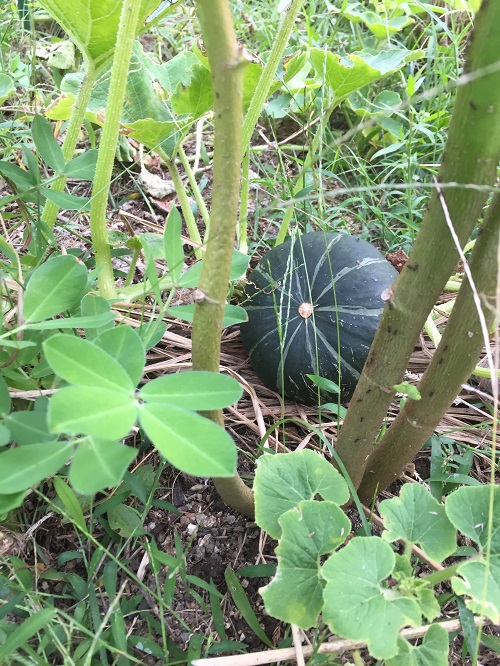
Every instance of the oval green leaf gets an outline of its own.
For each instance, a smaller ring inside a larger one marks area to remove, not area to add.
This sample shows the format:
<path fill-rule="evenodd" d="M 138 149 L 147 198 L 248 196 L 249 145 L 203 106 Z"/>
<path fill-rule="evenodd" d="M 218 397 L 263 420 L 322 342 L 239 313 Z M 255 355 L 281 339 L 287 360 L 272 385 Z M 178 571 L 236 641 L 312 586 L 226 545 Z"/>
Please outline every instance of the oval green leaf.
<path fill-rule="evenodd" d="M 141 405 L 139 413 L 140 424 L 159 452 L 173 465 L 180 470 L 193 476 L 224 477 L 234 476 L 236 466 L 236 448 L 230 436 L 221 428 L 213 422 L 195 413 L 168 404 L 157 403 Z"/>
<path fill-rule="evenodd" d="M 86 495 L 92 495 L 108 487 L 118 485 L 121 481 L 126 470 L 136 455 L 136 451 L 115 441 L 107 441 L 93 438 L 80 444 L 73 458 L 69 476 L 71 484 L 77 492 Z"/>
<path fill-rule="evenodd" d="M 93 343 L 75 336 L 67 334 L 56 334 L 44 342 L 43 346 L 47 361 L 54 371 L 67 382 L 81 386 L 88 386 L 99 387 L 122 392 L 131 392 L 135 388 L 130 377 L 118 361 L 100 347 Z"/>
<path fill-rule="evenodd" d="M 220 409 L 236 402 L 241 398 L 242 388 L 236 380 L 229 376 L 211 372 L 199 371 L 194 371 L 167 375 L 154 379 L 146 384 L 140 391 L 140 398 L 149 403 L 166 403 L 182 408 L 200 411 Z"/>
<path fill-rule="evenodd" d="M 56 473 L 68 460 L 73 450 L 73 445 L 69 442 L 63 443 L 57 442 L 55 443 L 39 443 L 10 449 L 0 454 L 0 468 L 2 472 L 0 479 L 0 494 L 10 494 L 22 492 L 37 483 Z"/>
<path fill-rule="evenodd" d="M 134 386 L 138 384 L 142 376 L 146 360 L 144 345 L 139 335 L 136 330 L 127 325 L 121 325 L 102 333 L 96 338 L 95 344 L 99 347 L 112 356 L 129 376 Z"/>
<path fill-rule="evenodd" d="M 52 397 L 49 406 L 49 424 L 52 432 L 78 435 L 83 434 L 107 440 L 117 440 L 127 436 L 135 422 L 137 414 L 137 404 L 134 398 L 121 391 L 119 392 L 105 388 L 86 386 L 74 386 L 61 389 Z"/>
<path fill-rule="evenodd" d="M 74 307 L 83 297 L 87 290 L 87 268 L 71 255 L 61 255 L 51 259 L 40 266 L 32 273 L 28 282 L 24 296 L 24 319 L 29 322 L 35 322 L 52 317 Z"/>
<path fill-rule="evenodd" d="M 49 121 L 43 116 L 36 114 L 33 119 L 32 124 L 32 136 L 38 153 L 42 160 L 53 170 L 60 173 L 64 170 L 65 162 L 61 147 L 53 134 Z"/>

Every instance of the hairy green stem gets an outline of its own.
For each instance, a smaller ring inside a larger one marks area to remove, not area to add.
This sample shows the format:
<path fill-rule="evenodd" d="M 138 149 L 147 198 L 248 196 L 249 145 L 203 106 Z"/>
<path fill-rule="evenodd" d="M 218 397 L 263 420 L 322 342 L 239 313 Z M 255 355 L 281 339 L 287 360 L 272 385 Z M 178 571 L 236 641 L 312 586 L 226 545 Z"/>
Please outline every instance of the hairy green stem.
<path fill-rule="evenodd" d="M 200 296 L 195 307 L 192 338 L 193 347 L 192 354 L 194 370 L 219 371 L 221 333 L 223 316 L 228 288 L 231 261 L 236 229 L 240 179 L 243 77 L 247 61 L 243 49 L 237 44 L 228 0 L 196 0 L 196 8 L 211 69 L 214 94 L 214 138 L 213 189 L 210 237 L 207 244 L 198 291 Z M 214 483 L 222 499 L 231 506 L 248 516 L 253 516 L 253 495 L 236 472 L 233 477 L 214 479 Z M 223 416 L 220 410 L 206 415 L 223 426 Z"/>
<path fill-rule="evenodd" d="M 126 278 L 125 280 L 124 287 L 125 289 L 131 285 L 134 275 L 136 266 L 141 252 L 141 248 L 134 248 L 133 252 Z"/>
<path fill-rule="evenodd" d="M 158 288 L 161 291 L 169 291 L 175 287 L 169 274 L 158 279 L 158 282 L 154 285 L 148 280 L 133 285 L 125 286 L 118 291 L 117 297 L 121 300 L 128 302 L 132 302 L 136 300 L 139 300 L 152 293 L 154 289 Z"/>
<path fill-rule="evenodd" d="M 188 231 L 190 239 L 200 246 L 202 245 L 202 241 L 196 221 L 183 183 L 178 169 L 174 161 L 168 158 L 164 152 L 157 149 L 157 151 L 166 163 L 169 173 L 174 185 Z M 203 253 L 199 246 L 194 252 L 197 259 L 201 258 Z"/>
<path fill-rule="evenodd" d="M 85 61 L 85 74 L 79 91 L 74 104 L 68 124 L 64 141 L 62 147 L 62 152 L 65 160 L 69 161 L 73 156 L 87 107 L 96 78 L 96 70 L 91 60 Z M 42 215 L 42 220 L 48 227 L 52 229 L 56 220 L 59 208 L 54 202 L 47 200 Z M 52 183 L 51 189 L 58 192 L 63 192 L 66 182 L 66 177 L 61 176 Z"/>
<path fill-rule="evenodd" d="M 106 217 L 106 210 L 111 178 L 119 132 L 121 115 L 126 89 L 129 66 L 139 16 L 140 4 L 137 0 L 124 0 L 121 13 L 113 61 L 105 119 L 102 131 L 92 195 L 90 218 L 90 225 L 96 265 L 100 272 L 98 277 L 100 293 L 104 298 L 113 298 L 116 294 L 111 256 L 111 250 L 108 240 Z"/>
<path fill-rule="evenodd" d="M 409 398 L 395 420 L 370 456 L 358 493 L 362 501 L 371 499 L 378 485 L 378 492 L 382 491 L 399 476 L 405 464 L 412 460 L 430 436 L 444 414 L 474 369 L 484 344 L 483 322 L 488 328 L 495 318 L 494 302 L 496 293 L 498 269 L 497 260 L 497 250 L 500 239 L 500 195 L 496 194 L 490 205 L 472 254 L 470 267 L 485 320 L 481 322 L 470 281 L 465 277 L 439 346 L 435 353 L 418 386 L 421 399 L 417 401 Z"/>
<path fill-rule="evenodd" d="M 256 88 L 249 107 L 245 115 L 242 131 L 242 152 L 246 153 L 249 147 L 251 138 L 272 84 L 280 61 L 287 44 L 299 10 L 304 0 L 292 0 L 291 4 L 285 12 L 278 29 L 273 46 Z"/>
<path fill-rule="evenodd" d="M 349 407 L 337 444 L 337 450 L 357 488 L 360 484 L 377 435 L 395 393 L 392 386 L 401 382 L 410 355 L 428 316 L 458 260 L 458 253 L 449 229 L 438 193 L 434 191 L 410 257 L 391 289 L 386 293 L 387 303 L 366 363 Z M 477 15 L 474 35 L 467 58 L 467 80 L 458 90 L 450 124 L 448 140 L 438 179 L 440 183 L 456 182 L 464 184 L 491 185 L 495 183 L 500 152 L 500 70 L 495 66 L 498 61 L 498 35 L 500 31 L 500 2 L 484 2 Z M 457 188 L 446 189 L 444 196 L 448 212 L 461 246 L 465 245 L 481 213 L 488 193 L 481 189 Z"/>
<path fill-rule="evenodd" d="M 179 157 L 182 165 L 188 178 L 194 198 L 199 208 L 200 213 L 204 221 L 206 229 L 204 242 L 208 239 L 210 224 L 210 216 L 196 179 L 195 175 L 184 150 L 181 144 L 178 150 Z"/>

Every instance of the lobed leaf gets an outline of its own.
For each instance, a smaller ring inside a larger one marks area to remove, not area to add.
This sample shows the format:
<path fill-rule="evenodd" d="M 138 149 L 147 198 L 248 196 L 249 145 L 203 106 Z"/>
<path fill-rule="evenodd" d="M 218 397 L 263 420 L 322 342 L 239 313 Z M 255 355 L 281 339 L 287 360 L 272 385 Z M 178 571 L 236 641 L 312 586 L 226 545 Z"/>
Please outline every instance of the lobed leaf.
<path fill-rule="evenodd" d="M 75 0 L 70 7 L 64 0 L 40 0 L 40 4 L 61 26 L 80 51 L 86 60 L 92 60 L 95 68 L 100 70 L 112 57 L 114 50 L 122 6 L 122 0 Z M 158 6 L 158 0 L 140 0 L 141 5 L 138 23 L 138 30 L 140 30 L 145 19 Z"/>
<path fill-rule="evenodd" d="M 500 624 L 500 553 L 492 556 L 487 560 L 474 560 L 465 562 L 458 568 L 457 573 L 460 577 L 451 578 L 452 587 L 456 594 L 464 595 L 466 605 L 471 611 L 480 616 L 486 616 L 495 624 Z"/>
<path fill-rule="evenodd" d="M 386 661 L 386 666 L 448 666 L 448 652 L 449 645 L 448 632 L 438 624 L 433 624 L 425 634 L 422 643 L 414 646 L 401 637 L 398 642 L 399 652 L 397 656 Z"/>
<path fill-rule="evenodd" d="M 453 525 L 461 532 L 473 540 L 484 550 L 488 546 L 489 535 L 488 525 L 491 511 L 492 527 L 490 549 L 492 554 L 500 554 L 500 486 L 485 485 L 477 487 L 461 487 L 448 496 L 445 507 L 447 515 Z"/>
<path fill-rule="evenodd" d="M 350 530 L 350 522 L 338 505 L 331 502 L 320 502 L 312 500 L 306 500 L 301 502 L 294 508 L 281 515 L 279 522 L 282 531 L 280 543 L 276 550 L 278 565 L 276 576 L 269 584 L 260 590 L 268 612 L 274 617 L 295 624 L 303 629 L 308 629 L 317 624 L 318 616 L 323 607 L 323 590 L 325 582 L 321 575 L 320 559 L 322 555 L 331 553 L 346 540 Z"/>
<path fill-rule="evenodd" d="M 255 515 L 257 524 L 273 538 L 280 539 L 281 531 L 279 520 L 282 514 L 298 506 L 301 501 L 314 499 L 317 494 L 326 500 L 342 506 L 349 498 L 349 490 L 344 480 L 337 470 L 326 460 L 312 451 L 308 449 L 287 454 L 269 455 L 261 456 L 258 462 L 254 484 L 255 502 Z"/>
<path fill-rule="evenodd" d="M 366 641 L 369 652 L 376 659 L 388 659 L 396 656 L 398 652 L 398 637 L 400 629 L 406 625 L 419 626 L 421 622 L 421 614 L 418 603 L 413 599 L 405 597 L 396 590 L 385 585 L 383 581 L 393 573 L 395 562 L 395 556 L 390 546 L 378 537 L 355 537 L 347 546 L 329 558 L 323 568 L 323 575 L 327 582 L 324 591 L 323 618 L 332 631 L 347 639 Z"/>
<path fill-rule="evenodd" d="M 456 548 L 456 533 L 446 514 L 445 507 L 436 500 L 424 486 L 417 484 L 405 484 L 402 488 L 400 496 L 387 500 L 382 501 L 380 505 L 380 513 L 383 519 L 386 530 L 383 534 L 384 539 L 391 542 L 403 539 L 412 544 L 419 544 L 428 557 L 440 562 L 453 553 Z"/>

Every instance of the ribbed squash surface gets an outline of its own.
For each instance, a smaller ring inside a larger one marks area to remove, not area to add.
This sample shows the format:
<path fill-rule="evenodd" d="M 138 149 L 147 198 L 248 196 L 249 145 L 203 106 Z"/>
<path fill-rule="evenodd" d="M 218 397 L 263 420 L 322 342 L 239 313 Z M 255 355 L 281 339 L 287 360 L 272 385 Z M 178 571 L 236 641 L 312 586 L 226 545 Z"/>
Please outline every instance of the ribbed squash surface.
<path fill-rule="evenodd" d="M 248 322 L 241 325 L 241 335 L 255 372 L 264 384 L 293 400 L 306 404 L 318 403 L 318 388 L 307 378 L 307 374 L 319 375 L 340 385 L 342 400 L 350 400 L 365 362 L 383 310 L 382 292 L 392 284 L 397 273 L 376 248 L 359 238 L 336 233 L 311 232 L 271 249 L 260 261 L 249 277 L 244 305 L 249 317 Z M 322 392 L 321 401 L 336 399 L 332 395 Z"/>

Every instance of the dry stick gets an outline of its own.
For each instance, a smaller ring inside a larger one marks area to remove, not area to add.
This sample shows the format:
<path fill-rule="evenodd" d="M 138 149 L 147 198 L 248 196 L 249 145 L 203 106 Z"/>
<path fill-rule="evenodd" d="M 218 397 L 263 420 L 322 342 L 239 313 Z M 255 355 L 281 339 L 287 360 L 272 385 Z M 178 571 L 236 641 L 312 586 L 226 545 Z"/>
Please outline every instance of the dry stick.
<path fill-rule="evenodd" d="M 243 75 L 247 61 L 244 50 L 237 44 L 228 0 L 196 0 L 196 6 L 211 70 L 214 94 L 214 138 L 213 191 L 210 234 L 198 289 L 200 296 L 195 306 L 192 334 L 193 369 L 219 372 L 222 323 L 229 282 L 229 276 L 236 229 L 240 185 Z M 253 494 L 236 472 L 233 477 L 214 479 L 214 484 L 221 498 L 233 508 L 248 516 L 253 517 Z M 223 413 L 219 410 L 205 414 L 223 427 Z"/>
<path fill-rule="evenodd" d="M 392 386 L 401 382 L 409 358 L 428 315 L 442 291 L 457 261 L 458 256 L 435 190 L 409 260 L 393 285 L 381 322 L 345 419 L 336 448 L 356 487 L 360 484 L 375 440 L 395 394 Z M 458 91 L 451 120 L 446 151 L 439 173 L 439 183 L 457 182 L 463 184 L 462 188 L 446 190 L 446 203 L 461 246 L 466 243 L 481 213 L 487 194 L 483 188 L 496 182 L 496 170 L 500 153 L 500 69 L 492 66 L 498 62 L 498 34 L 500 30 L 500 2 L 484 3 L 477 15 L 473 40 L 468 52 L 467 67 L 472 73 L 489 72 L 483 76 L 472 76 Z M 402 467 L 388 458 L 384 462 L 386 471 L 397 474 Z"/>
<path fill-rule="evenodd" d="M 302 638 L 300 629 L 297 625 L 293 624 L 291 626 L 292 633 L 295 652 L 295 659 L 297 662 L 298 666 L 305 666 L 304 651 L 301 644 Z"/>
<path fill-rule="evenodd" d="M 280 649 L 235 656 L 216 657 L 204 659 L 196 659 L 192 661 L 193 666 L 254 666 L 296 659 L 296 652 L 295 648 Z M 366 642 L 359 640 L 338 640 L 322 644 L 316 649 L 312 646 L 306 646 L 301 649 L 303 657 L 307 658 L 314 654 L 328 654 L 337 653 L 341 654 L 349 651 L 366 647 Z M 461 630 L 461 624 L 459 620 L 449 620 L 419 627 L 403 629 L 399 635 L 408 640 L 416 639 L 424 636 L 431 627 L 438 625 L 444 628 L 449 634 Z M 489 624 L 481 618 L 475 618 L 474 622 L 476 626 L 485 626 Z"/>
<path fill-rule="evenodd" d="M 427 564 L 431 568 L 435 571 L 444 571 L 445 567 L 441 564 L 432 560 L 425 554 L 423 550 L 416 545 L 412 544 L 412 551 L 419 559 Z M 382 530 L 386 530 L 382 519 L 372 511 L 369 507 L 362 505 L 363 510 L 366 516 L 373 522 Z M 404 543 L 404 540 L 400 540 L 400 543 Z"/>
<path fill-rule="evenodd" d="M 495 317 L 494 302 L 497 286 L 497 250 L 500 239 L 500 194 L 496 194 L 489 207 L 473 252 L 469 268 L 466 263 L 466 274 L 440 344 L 418 386 L 421 397 L 419 401 L 409 398 L 393 423 L 370 456 L 358 493 L 362 501 L 368 501 L 377 489 L 383 490 L 395 480 L 406 463 L 415 456 L 429 437 L 473 370 L 484 344 L 488 346 L 488 329 Z"/>

